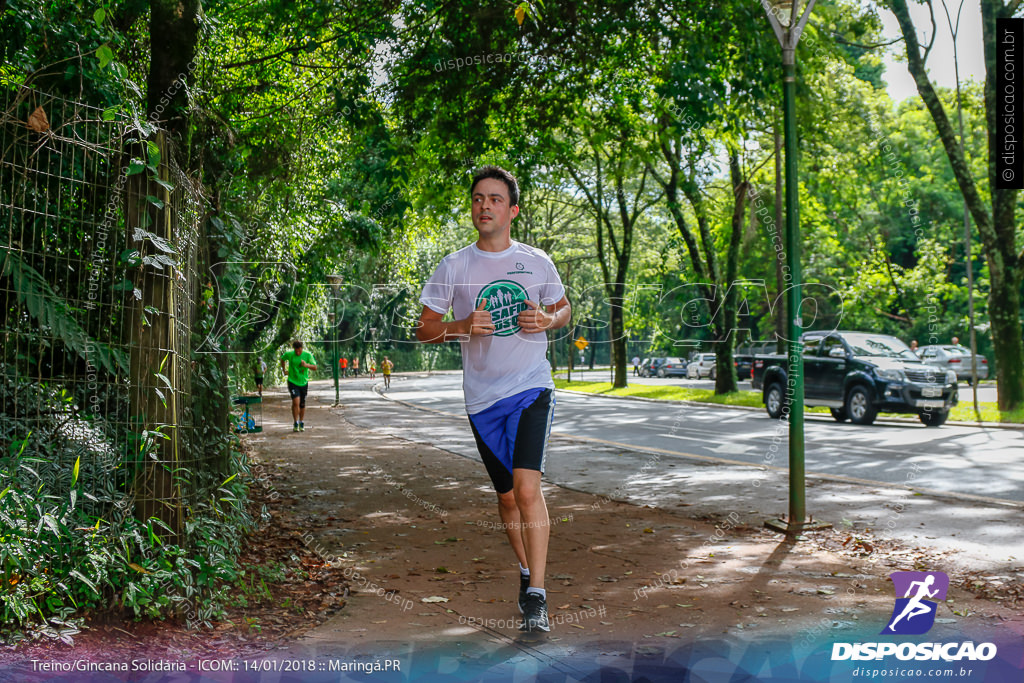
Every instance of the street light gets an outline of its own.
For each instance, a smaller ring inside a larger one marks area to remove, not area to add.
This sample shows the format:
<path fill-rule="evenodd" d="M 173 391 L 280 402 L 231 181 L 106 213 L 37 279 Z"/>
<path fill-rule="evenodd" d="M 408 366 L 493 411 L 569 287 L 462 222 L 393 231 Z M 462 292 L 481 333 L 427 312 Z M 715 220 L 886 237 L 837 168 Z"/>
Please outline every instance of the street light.
<path fill-rule="evenodd" d="M 335 405 L 340 405 L 339 366 L 338 345 L 337 332 L 340 321 L 337 311 L 338 293 L 344 277 L 336 274 L 328 275 L 328 280 L 331 286 L 331 310 L 328 314 L 331 330 L 332 368 L 332 373 L 336 396 Z"/>
<path fill-rule="evenodd" d="M 826 522 L 808 523 L 806 519 L 804 431 L 804 393 L 801 333 L 803 324 L 800 315 L 802 280 L 800 261 L 800 237 L 798 215 L 799 204 L 797 164 L 798 160 L 796 119 L 795 115 L 796 47 L 816 0 L 809 0 L 802 13 L 799 0 L 761 0 L 782 50 L 784 110 L 786 213 L 785 240 L 787 265 L 792 278 L 787 289 L 785 312 L 787 317 L 788 359 L 789 451 L 790 486 L 789 491 L 789 515 L 787 520 L 775 519 L 765 522 L 766 527 L 793 536 L 803 531 L 831 527 Z"/>

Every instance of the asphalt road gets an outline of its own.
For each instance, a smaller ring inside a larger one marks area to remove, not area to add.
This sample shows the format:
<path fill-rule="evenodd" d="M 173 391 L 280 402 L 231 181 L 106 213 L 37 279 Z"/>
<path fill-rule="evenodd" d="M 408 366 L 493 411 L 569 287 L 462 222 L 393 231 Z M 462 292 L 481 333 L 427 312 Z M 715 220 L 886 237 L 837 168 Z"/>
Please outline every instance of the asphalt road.
<path fill-rule="evenodd" d="M 917 424 L 882 424 L 867 427 L 835 423 L 829 416 L 808 416 L 806 420 L 806 472 L 852 478 L 870 483 L 906 485 L 912 471 L 914 488 L 936 492 L 976 496 L 1005 501 L 1024 502 L 1024 434 L 1020 430 L 946 425 L 936 429 Z M 663 453 L 727 463 L 787 467 L 787 425 L 768 418 L 764 411 L 676 404 L 661 404 L 558 392 L 553 433 L 585 439 L 611 447 L 653 449 Z M 423 377 L 396 377 L 389 397 L 465 420 L 460 373 L 446 373 Z M 474 448 L 463 424 L 419 418 L 404 427 L 439 446 L 449 445 L 455 451 Z M 374 414 L 381 416 L 379 405 Z"/>

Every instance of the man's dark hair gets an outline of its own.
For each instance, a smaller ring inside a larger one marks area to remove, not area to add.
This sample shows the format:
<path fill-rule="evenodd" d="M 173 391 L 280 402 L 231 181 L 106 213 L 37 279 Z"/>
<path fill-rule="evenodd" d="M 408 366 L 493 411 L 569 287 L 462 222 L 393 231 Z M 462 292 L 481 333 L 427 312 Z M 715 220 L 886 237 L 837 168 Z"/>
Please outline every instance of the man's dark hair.
<path fill-rule="evenodd" d="M 484 179 L 497 179 L 503 181 L 506 185 L 508 189 L 509 201 L 509 206 L 517 206 L 519 199 L 519 188 L 516 178 L 509 172 L 497 166 L 491 165 L 480 167 L 474 174 L 470 190 L 472 195 L 477 184 Z"/>
<path fill-rule="evenodd" d="M 298 349 L 303 348 L 303 342 L 297 340 L 293 342 L 293 349 L 297 351 Z"/>

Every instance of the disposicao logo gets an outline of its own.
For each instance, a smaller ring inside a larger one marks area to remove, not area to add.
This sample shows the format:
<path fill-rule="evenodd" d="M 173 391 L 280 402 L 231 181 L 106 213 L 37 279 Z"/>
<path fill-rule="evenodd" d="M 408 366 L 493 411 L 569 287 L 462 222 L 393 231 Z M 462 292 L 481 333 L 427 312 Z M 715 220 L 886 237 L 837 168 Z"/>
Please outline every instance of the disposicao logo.
<path fill-rule="evenodd" d="M 950 579 L 943 571 L 930 572 L 895 572 L 890 575 L 896 594 L 895 605 L 888 625 L 882 630 L 880 634 L 918 635 L 927 633 L 934 624 L 938 603 L 945 600 Z"/>
<path fill-rule="evenodd" d="M 894 608 L 886 626 L 879 635 L 920 635 L 928 632 L 934 625 L 938 604 L 945 600 L 949 584 L 949 577 L 942 571 L 925 572 L 895 572 L 890 575 L 896 595 Z M 833 643 L 831 660 L 879 660 L 893 655 L 900 660 L 986 661 L 995 658 L 998 649 L 994 643 L 976 643 L 968 642 L 947 642 L 897 643 L 891 642 Z"/>

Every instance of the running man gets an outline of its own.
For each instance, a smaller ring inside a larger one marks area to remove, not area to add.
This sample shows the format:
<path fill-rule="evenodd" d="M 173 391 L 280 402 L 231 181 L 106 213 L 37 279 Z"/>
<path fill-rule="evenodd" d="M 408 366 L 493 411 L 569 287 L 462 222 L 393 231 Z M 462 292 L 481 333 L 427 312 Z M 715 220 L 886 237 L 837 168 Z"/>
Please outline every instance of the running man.
<path fill-rule="evenodd" d="M 264 376 L 266 372 L 267 366 L 266 362 L 261 358 L 254 362 L 254 378 L 259 397 L 262 397 Z"/>
<path fill-rule="evenodd" d="M 389 390 L 390 386 L 391 372 L 394 366 L 394 365 L 386 355 L 381 362 L 381 369 L 385 384 L 385 390 Z"/>
<path fill-rule="evenodd" d="M 934 591 L 928 591 L 935 581 L 935 576 L 930 574 L 922 581 L 911 582 L 904 596 L 910 598 L 902 612 L 890 623 L 887 630 L 892 631 L 894 626 L 906 616 L 907 622 L 914 617 L 931 612 L 930 607 L 921 603 L 922 599 L 926 597 L 930 598 L 935 596 L 939 591 L 937 587 Z M 917 592 L 912 598 L 910 593 L 914 591 L 916 585 Z"/>
<path fill-rule="evenodd" d="M 304 417 L 308 384 L 309 371 L 317 369 L 313 356 L 307 351 L 303 351 L 303 345 L 301 341 L 294 341 L 293 346 L 293 351 L 287 351 L 281 357 L 281 369 L 287 376 L 287 387 L 291 397 L 293 420 L 293 432 L 299 432 L 304 431 Z"/>
<path fill-rule="evenodd" d="M 518 214 L 519 187 L 515 178 L 503 169 L 487 165 L 476 173 L 471 184 L 472 218 L 479 240 L 445 257 L 424 287 L 420 300 L 424 304 L 416 337 L 424 343 L 438 343 L 458 339 L 461 343 L 465 405 L 480 454 L 497 494 L 499 514 L 520 568 L 519 608 L 524 616 L 521 631 L 550 631 L 544 582 L 549 538 L 549 519 L 541 487 L 554 402 L 551 369 L 545 357 L 548 331 L 568 325 L 571 308 L 554 264 L 544 251 L 510 240 L 510 223 Z M 442 321 L 450 309 L 455 320 Z"/>

